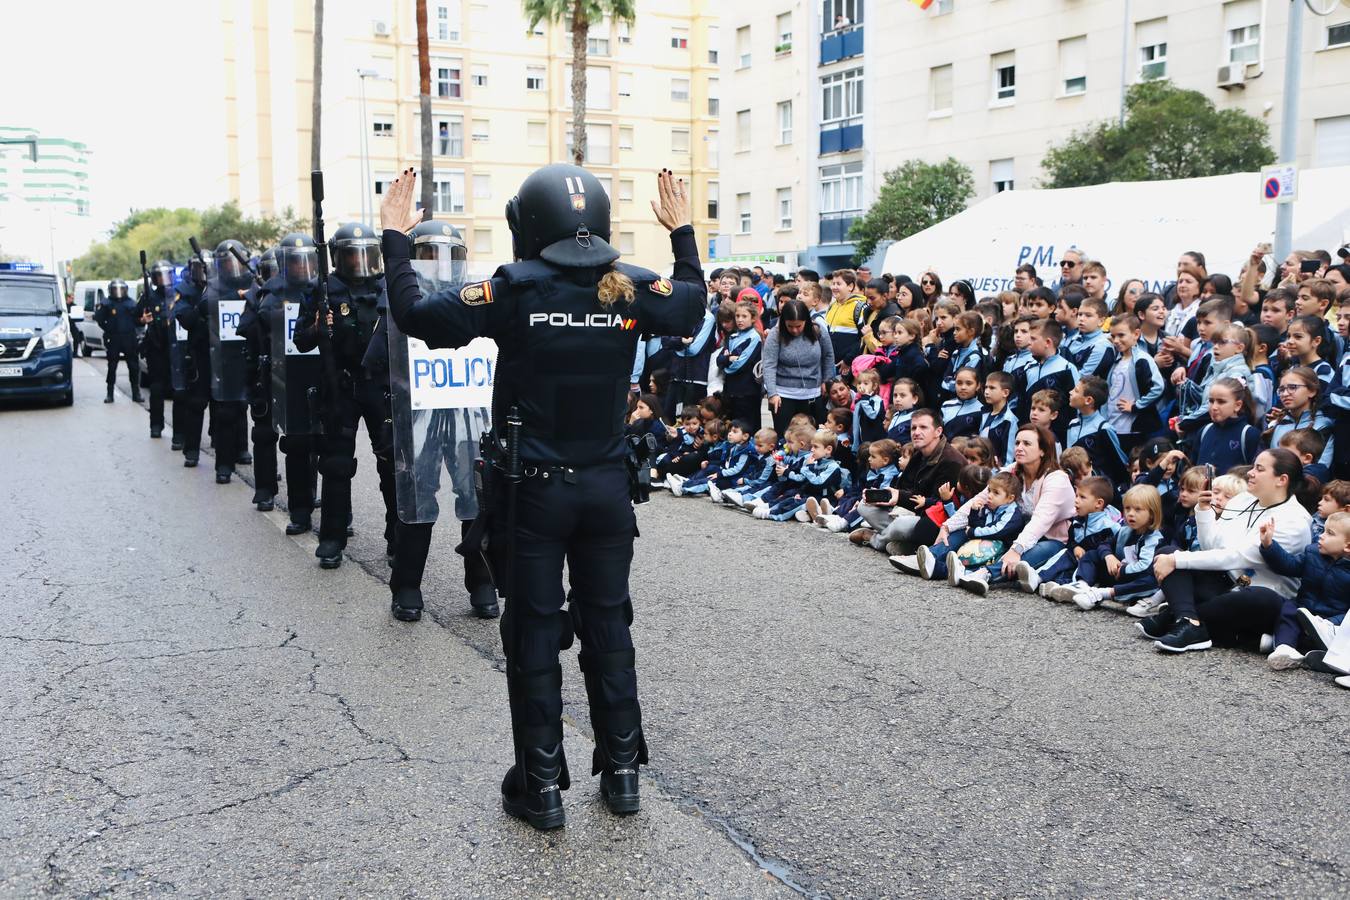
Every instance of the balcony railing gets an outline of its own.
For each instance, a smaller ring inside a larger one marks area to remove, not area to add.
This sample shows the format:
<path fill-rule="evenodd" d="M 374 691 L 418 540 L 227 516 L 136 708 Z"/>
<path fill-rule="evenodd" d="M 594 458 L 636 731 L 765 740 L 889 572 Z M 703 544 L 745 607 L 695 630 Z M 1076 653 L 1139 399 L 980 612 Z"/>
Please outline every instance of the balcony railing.
<path fill-rule="evenodd" d="M 863 26 L 854 26 L 843 30 L 828 32 L 822 36 L 820 50 L 820 64 L 825 65 L 847 58 L 863 55 L 864 49 Z"/>
<path fill-rule="evenodd" d="M 856 118 L 821 126 L 819 155 L 833 154 L 861 148 L 863 144 L 863 126 L 860 118 Z"/>
<path fill-rule="evenodd" d="M 862 210 L 845 211 L 824 213 L 820 214 L 819 231 L 819 244 L 840 244 L 848 242 L 848 235 L 851 225 L 861 215 Z"/>

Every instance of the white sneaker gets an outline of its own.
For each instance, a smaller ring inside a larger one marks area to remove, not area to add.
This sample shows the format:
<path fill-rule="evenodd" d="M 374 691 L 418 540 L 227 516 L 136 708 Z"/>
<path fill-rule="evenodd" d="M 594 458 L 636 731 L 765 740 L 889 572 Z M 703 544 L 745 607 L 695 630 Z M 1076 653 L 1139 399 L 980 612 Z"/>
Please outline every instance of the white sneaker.
<path fill-rule="evenodd" d="M 1048 600 L 1053 600 L 1051 592 L 1055 588 L 1059 586 L 1052 582 L 1041 582 L 1036 591 L 1036 595 Z"/>
<path fill-rule="evenodd" d="M 848 522 L 845 518 L 835 515 L 829 515 L 825 517 L 826 521 L 825 528 L 833 533 L 840 533 L 844 531 L 848 528 Z"/>
<path fill-rule="evenodd" d="M 1087 587 L 1080 582 L 1075 581 L 1068 584 L 1051 584 L 1046 590 L 1046 598 L 1056 602 L 1065 603 L 1075 602 L 1081 586 Z"/>
<path fill-rule="evenodd" d="M 709 497 L 714 502 L 723 502 L 723 492 L 718 488 L 716 484 L 709 482 Z"/>
<path fill-rule="evenodd" d="M 1340 676 L 1334 679 L 1334 683 L 1340 687 L 1350 689 L 1350 674 L 1345 676 Z"/>
<path fill-rule="evenodd" d="M 722 501 L 733 504 L 739 507 L 744 505 L 744 499 L 741 493 L 735 490 L 727 490 L 722 492 Z"/>
<path fill-rule="evenodd" d="M 916 555 L 903 556 L 893 555 L 888 558 L 891 565 L 898 570 L 907 574 L 917 575 L 921 574 L 921 569 Z"/>
<path fill-rule="evenodd" d="M 933 580 L 936 564 L 936 557 L 928 546 L 921 546 L 917 548 L 915 556 L 918 568 L 917 574 L 922 578 L 926 580 Z"/>
<path fill-rule="evenodd" d="M 1327 650 L 1334 642 L 1338 633 L 1338 627 L 1326 619 L 1313 613 L 1305 608 L 1298 608 L 1298 614 L 1304 635 L 1311 641 L 1321 642 L 1320 649 Z"/>
<path fill-rule="evenodd" d="M 1081 609 L 1085 611 L 1095 609 L 1102 601 L 1102 593 L 1100 589 L 1079 582 L 1072 601 Z"/>
<path fill-rule="evenodd" d="M 1274 649 L 1274 638 L 1272 634 L 1267 633 L 1263 633 L 1260 638 L 1259 645 L 1259 652 L 1263 654 L 1270 654 Z"/>
<path fill-rule="evenodd" d="M 824 515 L 832 515 L 834 512 L 834 508 L 828 499 L 821 499 L 819 502 L 819 507 Z"/>
<path fill-rule="evenodd" d="M 794 514 L 794 519 L 799 522 L 810 524 L 812 522 L 812 518 L 805 507 L 803 507 Z"/>
<path fill-rule="evenodd" d="M 757 519 L 767 520 L 770 516 L 770 510 L 767 504 L 762 504 L 754 507 L 752 511 L 752 516 Z"/>
<path fill-rule="evenodd" d="M 1041 578 L 1032 565 L 1024 561 L 1018 563 L 1015 570 L 1017 579 L 1021 590 L 1027 593 L 1035 594 L 1041 583 Z"/>
<path fill-rule="evenodd" d="M 1126 609 L 1126 613 L 1135 617 L 1142 618 L 1154 615 L 1161 610 L 1166 601 L 1163 593 L 1160 589 L 1150 596 L 1142 598 Z"/>
<path fill-rule="evenodd" d="M 1281 644 L 1272 651 L 1267 657 L 1267 664 L 1272 670 L 1281 671 L 1299 667 L 1303 661 L 1304 655 L 1300 653 L 1293 647 L 1286 644 Z"/>
<path fill-rule="evenodd" d="M 683 480 L 678 481 L 673 481 L 670 485 L 670 490 L 673 496 L 679 497 L 683 495 Z"/>
<path fill-rule="evenodd" d="M 962 579 L 967 575 L 966 569 L 954 550 L 947 554 L 946 563 L 948 570 L 948 574 L 947 578 L 949 586 L 958 587 Z"/>
<path fill-rule="evenodd" d="M 955 586 L 962 588 L 981 597 L 987 597 L 989 589 L 988 572 L 983 569 L 973 572 L 965 572 L 963 566 L 963 573 Z"/>

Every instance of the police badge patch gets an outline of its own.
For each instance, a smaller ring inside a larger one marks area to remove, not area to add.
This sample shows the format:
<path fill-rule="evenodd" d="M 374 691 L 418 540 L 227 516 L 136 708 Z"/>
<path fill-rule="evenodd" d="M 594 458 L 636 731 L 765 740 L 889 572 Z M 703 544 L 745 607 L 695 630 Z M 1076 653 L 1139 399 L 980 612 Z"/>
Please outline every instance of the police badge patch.
<path fill-rule="evenodd" d="M 490 280 L 478 283 L 468 285 L 461 290 L 460 295 L 461 302 L 467 306 L 477 306 L 493 303 L 492 289 Z"/>
<path fill-rule="evenodd" d="M 340 304 L 339 311 L 341 316 L 345 317 L 350 314 L 350 309 L 349 305 L 345 302 Z"/>
<path fill-rule="evenodd" d="M 664 296 L 672 295 L 673 287 L 670 281 L 665 278 L 659 278 L 650 284 L 650 290 L 655 293 Z"/>

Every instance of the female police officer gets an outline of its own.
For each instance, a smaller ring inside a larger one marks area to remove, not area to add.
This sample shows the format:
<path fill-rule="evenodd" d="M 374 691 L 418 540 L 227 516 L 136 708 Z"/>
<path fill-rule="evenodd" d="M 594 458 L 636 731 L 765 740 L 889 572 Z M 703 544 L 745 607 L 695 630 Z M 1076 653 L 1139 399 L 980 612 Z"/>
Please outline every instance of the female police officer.
<path fill-rule="evenodd" d="M 671 232 L 675 281 L 624 263 L 610 244 L 610 204 L 600 181 L 579 166 L 549 165 L 529 176 L 506 208 L 518 262 L 498 268 L 492 279 L 421 299 L 406 235 L 422 217 L 412 210 L 416 172 L 408 169 L 388 188 L 381 209 L 390 312 L 401 329 L 435 347 L 459 347 L 482 335 L 494 339 L 498 348 L 493 400 L 494 448 L 517 447 L 523 475 L 515 491 L 515 511 L 498 498 L 491 505 L 490 554 L 497 574 L 507 576 L 505 613 L 501 622 L 516 757 L 502 786 L 504 810 L 541 830 L 565 824 L 560 792 L 570 785 L 562 744 L 559 652 L 577 635 L 596 741 L 592 774 L 601 774 L 601 795 L 613 813 L 638 811 L 638 764 L 647 762 L 637 696 L 628 578 L 637 528 L 630 501 L 623 422 L 632 360 L 641 334 L 691 336 L 703 317 L 704 285 L 685 186 L 664 169 L 658 176 L 657 220 Z M 561 571 L 567 560 L 570 590 L 564 595 Z"/>

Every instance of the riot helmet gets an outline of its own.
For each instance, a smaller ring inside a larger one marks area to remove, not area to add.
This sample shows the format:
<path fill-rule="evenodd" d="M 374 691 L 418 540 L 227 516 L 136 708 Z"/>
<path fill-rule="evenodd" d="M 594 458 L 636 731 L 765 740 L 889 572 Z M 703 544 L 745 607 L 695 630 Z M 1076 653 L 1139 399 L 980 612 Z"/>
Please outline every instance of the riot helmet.
<path fill-rule="evenodd" d="M 336 274 L 348 284 L 375 280 L 383 272 L 379 236 L 371 227 L 358 223 L 346 223 L 339 227 L 329 242 L 331 246 Z"/>
<path fill-rule="evenodd" d="M 259 276 L 264 283 L 271 280 L 278 274 L 279 266 L 277 256 L 277 252 L 278 248 L 274 247 L 269 249 L 262 254 L 259 260 L 258 267 Z"/>
<path fill-rule="evenodd" d="M 467 250 L 461 234 L 455 227 L 443 222 L 425 221 L 418 224 L 409 234 L 412 244 L 412 265 L 425 294 L 462 285 L 467 267 Z"/>
<path fill-rule="evenodd" d="M 225 286 L 234 289 L 246 288 L 252 280 L 252 276 L 245 262 L 248 257 L 247 251 L 242 243 L 232 238 L 218 243 L 214 253 L 214 259 L 217 276 Z"/>
<path fill-rule="evenodd" d="M 573 267 L 603 267 L 619 258 L 619 254 L 609 243 L 611 228 L 609 197 L 598 179 L 583 168 L 568 164 L 553 164 L 539 169 L 526 178 L 516 195 L 506 205 L 506 217 L 512 233 L 515 257 L 524 260 L 542 258 L 557 265 Z"/>
<path fill-rule="evenodd" d="M 312 288 L 317 282 L 317 253 L 313 239 L 307 234 L 295 232 L 283 237 L 277 251 L 277 263 L 288 286 L 298 288 Z"/>
<path fill-rule="evenodd" d="M 150 282 L 153 287 L 165 290 L 172 288 L 174 281 L 174 267 L 169 261 L 161 259 L 154 264 L 150 271 Z"/>
<path fill-rule="evenodd" d="M 127 283 L 121 279 L 114 279 L 109 282 L 107 290 L 108 296 L 112 301 L 126 299 L 129 293 Z"/>

